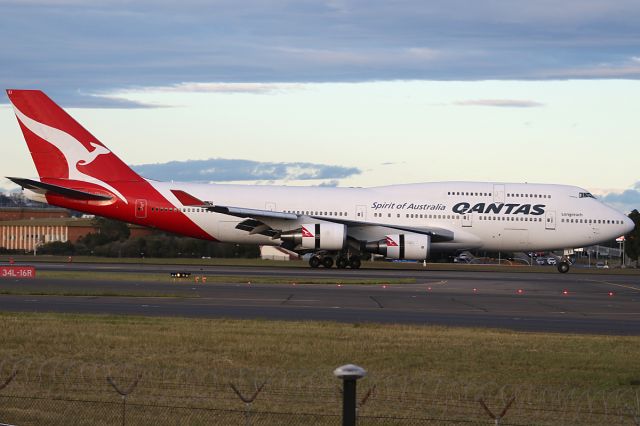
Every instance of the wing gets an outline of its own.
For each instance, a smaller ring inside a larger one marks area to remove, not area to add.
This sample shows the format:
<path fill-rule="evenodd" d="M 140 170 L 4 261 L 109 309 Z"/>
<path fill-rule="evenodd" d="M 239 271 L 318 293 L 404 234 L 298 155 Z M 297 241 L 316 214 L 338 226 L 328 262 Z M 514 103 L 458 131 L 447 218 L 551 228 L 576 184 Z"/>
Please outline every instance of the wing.
<path fill-rule="evenodd" d="M 203 208 L 214 212 L 246 219 L 237 225 L 236 229 L 244 230 L 252 234 L 260 234 L 277 238 L 283 230 L 278 228 L 277 223 L 281 221 L 299 221 L 304 218 L 342 224 L 346 225 L 348 229 L 358 230 L 360 235 L 366 235 L 372 239 L 383 238 L 385 234 L 395 233 L 399 231 L 426 235 L 430 235 L 432 242 L 446 242 L 454 239 L 454 232 L 445 228 L 431 227 L 411 227 L 382 224 L 373 224 L 366 222 L 341 219 L 334 217 L 310 216 L 266 210 L 216 205 L 206 203 L 191 195 L 181 190 L 170 190 L 184 206 Z"/>

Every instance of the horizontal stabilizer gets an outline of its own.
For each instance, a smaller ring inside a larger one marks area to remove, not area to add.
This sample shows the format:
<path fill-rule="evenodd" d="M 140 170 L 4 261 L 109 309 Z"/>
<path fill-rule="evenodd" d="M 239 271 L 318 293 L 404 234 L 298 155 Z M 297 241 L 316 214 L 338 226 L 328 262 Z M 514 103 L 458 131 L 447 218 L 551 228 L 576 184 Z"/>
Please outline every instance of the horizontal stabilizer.
<path fill-rule="evenodd" d="M 182 190 L 170 190 L 176 197 L 184 206 L 193 207 L 206 207 L 208 204 Z"/>
<path fill-rule="evenodd" d="M 30 179 L 23 178 L 7 177 L 7 178 L 23 188 L 31 190 L 38 193 L 45 193 L 56 194 L 68 198 L 80 200 L 88 200 L 103 201 L 112 200 L 111 196 L 92 193 L 74 189 Z"/>

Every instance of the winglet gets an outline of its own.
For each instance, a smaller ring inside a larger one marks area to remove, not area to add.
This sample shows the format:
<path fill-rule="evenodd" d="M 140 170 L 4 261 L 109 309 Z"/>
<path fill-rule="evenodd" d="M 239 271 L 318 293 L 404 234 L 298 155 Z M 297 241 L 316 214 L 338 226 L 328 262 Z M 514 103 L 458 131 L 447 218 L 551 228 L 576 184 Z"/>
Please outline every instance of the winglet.
<path fill-rule="evenodd" d="M 182 190 L 172 190 L 171 191 L 181 203 L 185 206 L 197 207 L 201 207 L 208 206 L 208 204 Z"/>

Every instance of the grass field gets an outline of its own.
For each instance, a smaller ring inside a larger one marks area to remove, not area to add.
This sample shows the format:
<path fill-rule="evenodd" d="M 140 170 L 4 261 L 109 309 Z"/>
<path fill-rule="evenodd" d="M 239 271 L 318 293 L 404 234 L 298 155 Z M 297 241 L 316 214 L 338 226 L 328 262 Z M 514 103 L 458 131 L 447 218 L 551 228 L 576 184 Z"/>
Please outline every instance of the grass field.
<path fill-rule="evenodd" d="M 66 358 L 89 363 L 127 363 L 152 368 L 200 369 L 203 374 L 217 366 L 246 369 L 325 370 L 329 376 L 334 367 L 346 362 L 354 362 L 366 367 L 376 376 L 400 375 L 404 372 L 471 383 L 499 382 L 504 384 L 565 385 L 604 390 L 630 386 L 630 382 L 640 380 L 640 338 L 633 337 L 519 333 L 510 331 L 401 325 L 348 324 L 318 322 L 283 322 L 260 320 L 221 320 L 54 314 L 19 314 L 1 313 L 0 320 L 5 326 L 0 329 L 0 359 L 27 357 L 34 361 L 55 358 Z"/>
<path fill-rule="evenodd" d="M 70 280 L 83 280 L 90 279 L 94 281 L 129 281 L 166 283 L 171 282 L 185 282 L 194 281 L 195 277 L 206 276 L 206 283 L 245 283 L 249 281 L 256 284 L 353 284 L 366 285 L 389 284 L 409 284 L 417 282 L 414 278 L 363 278 L 359 277 L 351 278 L 339 278 L 329 277 L 325 278 L 276 276 L 272 275 L 268 276 L 250 275 L 245 276 L 239 275 L 215 275 L 209 276 L 205 273 L 194 273 L 190 278 L 180 279 L 171 278 L 167 273 L 157 274 L 126 272 L 100 272 L 78 271 L 39 271 L 38 278 L 46 278 Z"/>
<path fill-rule="evenodd" d="M 220 407 L 243 407 L 226 386 L 231 381 L 249 392 L 261 381 L 269 383 L 254 409 L 272 411 L 291 410 L 292 402 L 298 411 L 310 413 L 339 413 L 337 381 L 332 375 L 333 368 L 346 363 L 355 363 L 369 370 L 369 377 L 360 384 L 362 391 L 376 385 L 376 392 L 366 407 L 367 413 L 375 415 L 421 415 L 481 419 L 484 415 L 473 399 L 483 397 L 494 404 L 502 404 L 506 397 L 517 395 L 519 404 L 512 411 L 511 418 L 537 424 L 554 424 L 558 418 L 564 418 L 564 424 L 601 424 L 603 410 L 611 412 L 636 408 L 640 381 L 640 338 L 630 337 L 520 333 L 509 331 L 421 326 L 328 323 L 324 322 L 284 322 L 260 320 L 221 320 L 54 314 L 18 314 L 2 313 L 0 319 L 4 326 L 0 330 L 0 372 L 4 378 L 16 365 L 19 371 L 15 384 L 9 385 L 3 394 L 41 393 L 47 387 L 74 398 L 115 399 L 104 379 L 109 372 L 127 384 L 138 373 L 144 374 L 133 401 L 174 401 L 178 397 L 181 405 L 204 404 L 201 394 L 214 395 L 205 402 Z M 549 417 L 549 407 L 560 410 Z"/>

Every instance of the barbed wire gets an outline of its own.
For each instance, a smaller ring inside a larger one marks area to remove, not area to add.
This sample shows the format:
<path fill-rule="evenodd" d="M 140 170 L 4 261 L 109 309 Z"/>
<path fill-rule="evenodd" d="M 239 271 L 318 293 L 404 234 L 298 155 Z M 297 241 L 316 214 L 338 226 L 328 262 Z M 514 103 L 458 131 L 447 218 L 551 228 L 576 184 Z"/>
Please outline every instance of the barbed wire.
<path fill-rule="evenodd" d="M 243 414 L 243 420 L 258 416 L 283 415 L 338 416 L 340 409 L 341 394 L 331 374 L 325 371 L 311 370 L 281 370 L 270 368 L 230 368 L 226 365 L 211 368 L 203 375 L 201 370 L 120 363 L 103 363 L 64 359 L 35 360 L 28 358 L 0 358 L 0 421 L 19 423 L 20 419 L 4 418 L 5 413 L 11 413 L 10 401 L 37 401 L 41 404 L 97 404 L 110 411 L 112 404 L 121 404 L 120 395 L 107 382 L 107 378 L 114 383 L 136 383 L 135 390 L 127 398 L 127 421 L 136 424 L 136 412 L 166 410 L 206 410 Z M 640 388 L 631 386 L 612 389 L 592 389 L 558 385 L 540 386 L 529 384 L 472 383 L 427 376 L 404 377 L 377 375 L 372 371 L 360 383 L 360 400 L 359 415 L 371 423 L 385 424 L 385 419 L 404 419 L 406 424 L 413 422 L 476 422 L 489 420 L 478 400 L 499 411 L 512 400 L 513 406 L 501 418 L 501 424 L 600 424 L 604 423 L 637 424 L 640 411 Z M 251 414 L 238 394 L 239 388 L 246 397 L 261 389 L 260 397 L 251 399 Z M 56 409 L 48 407 L 46 412 L 57 413 Z"/>

